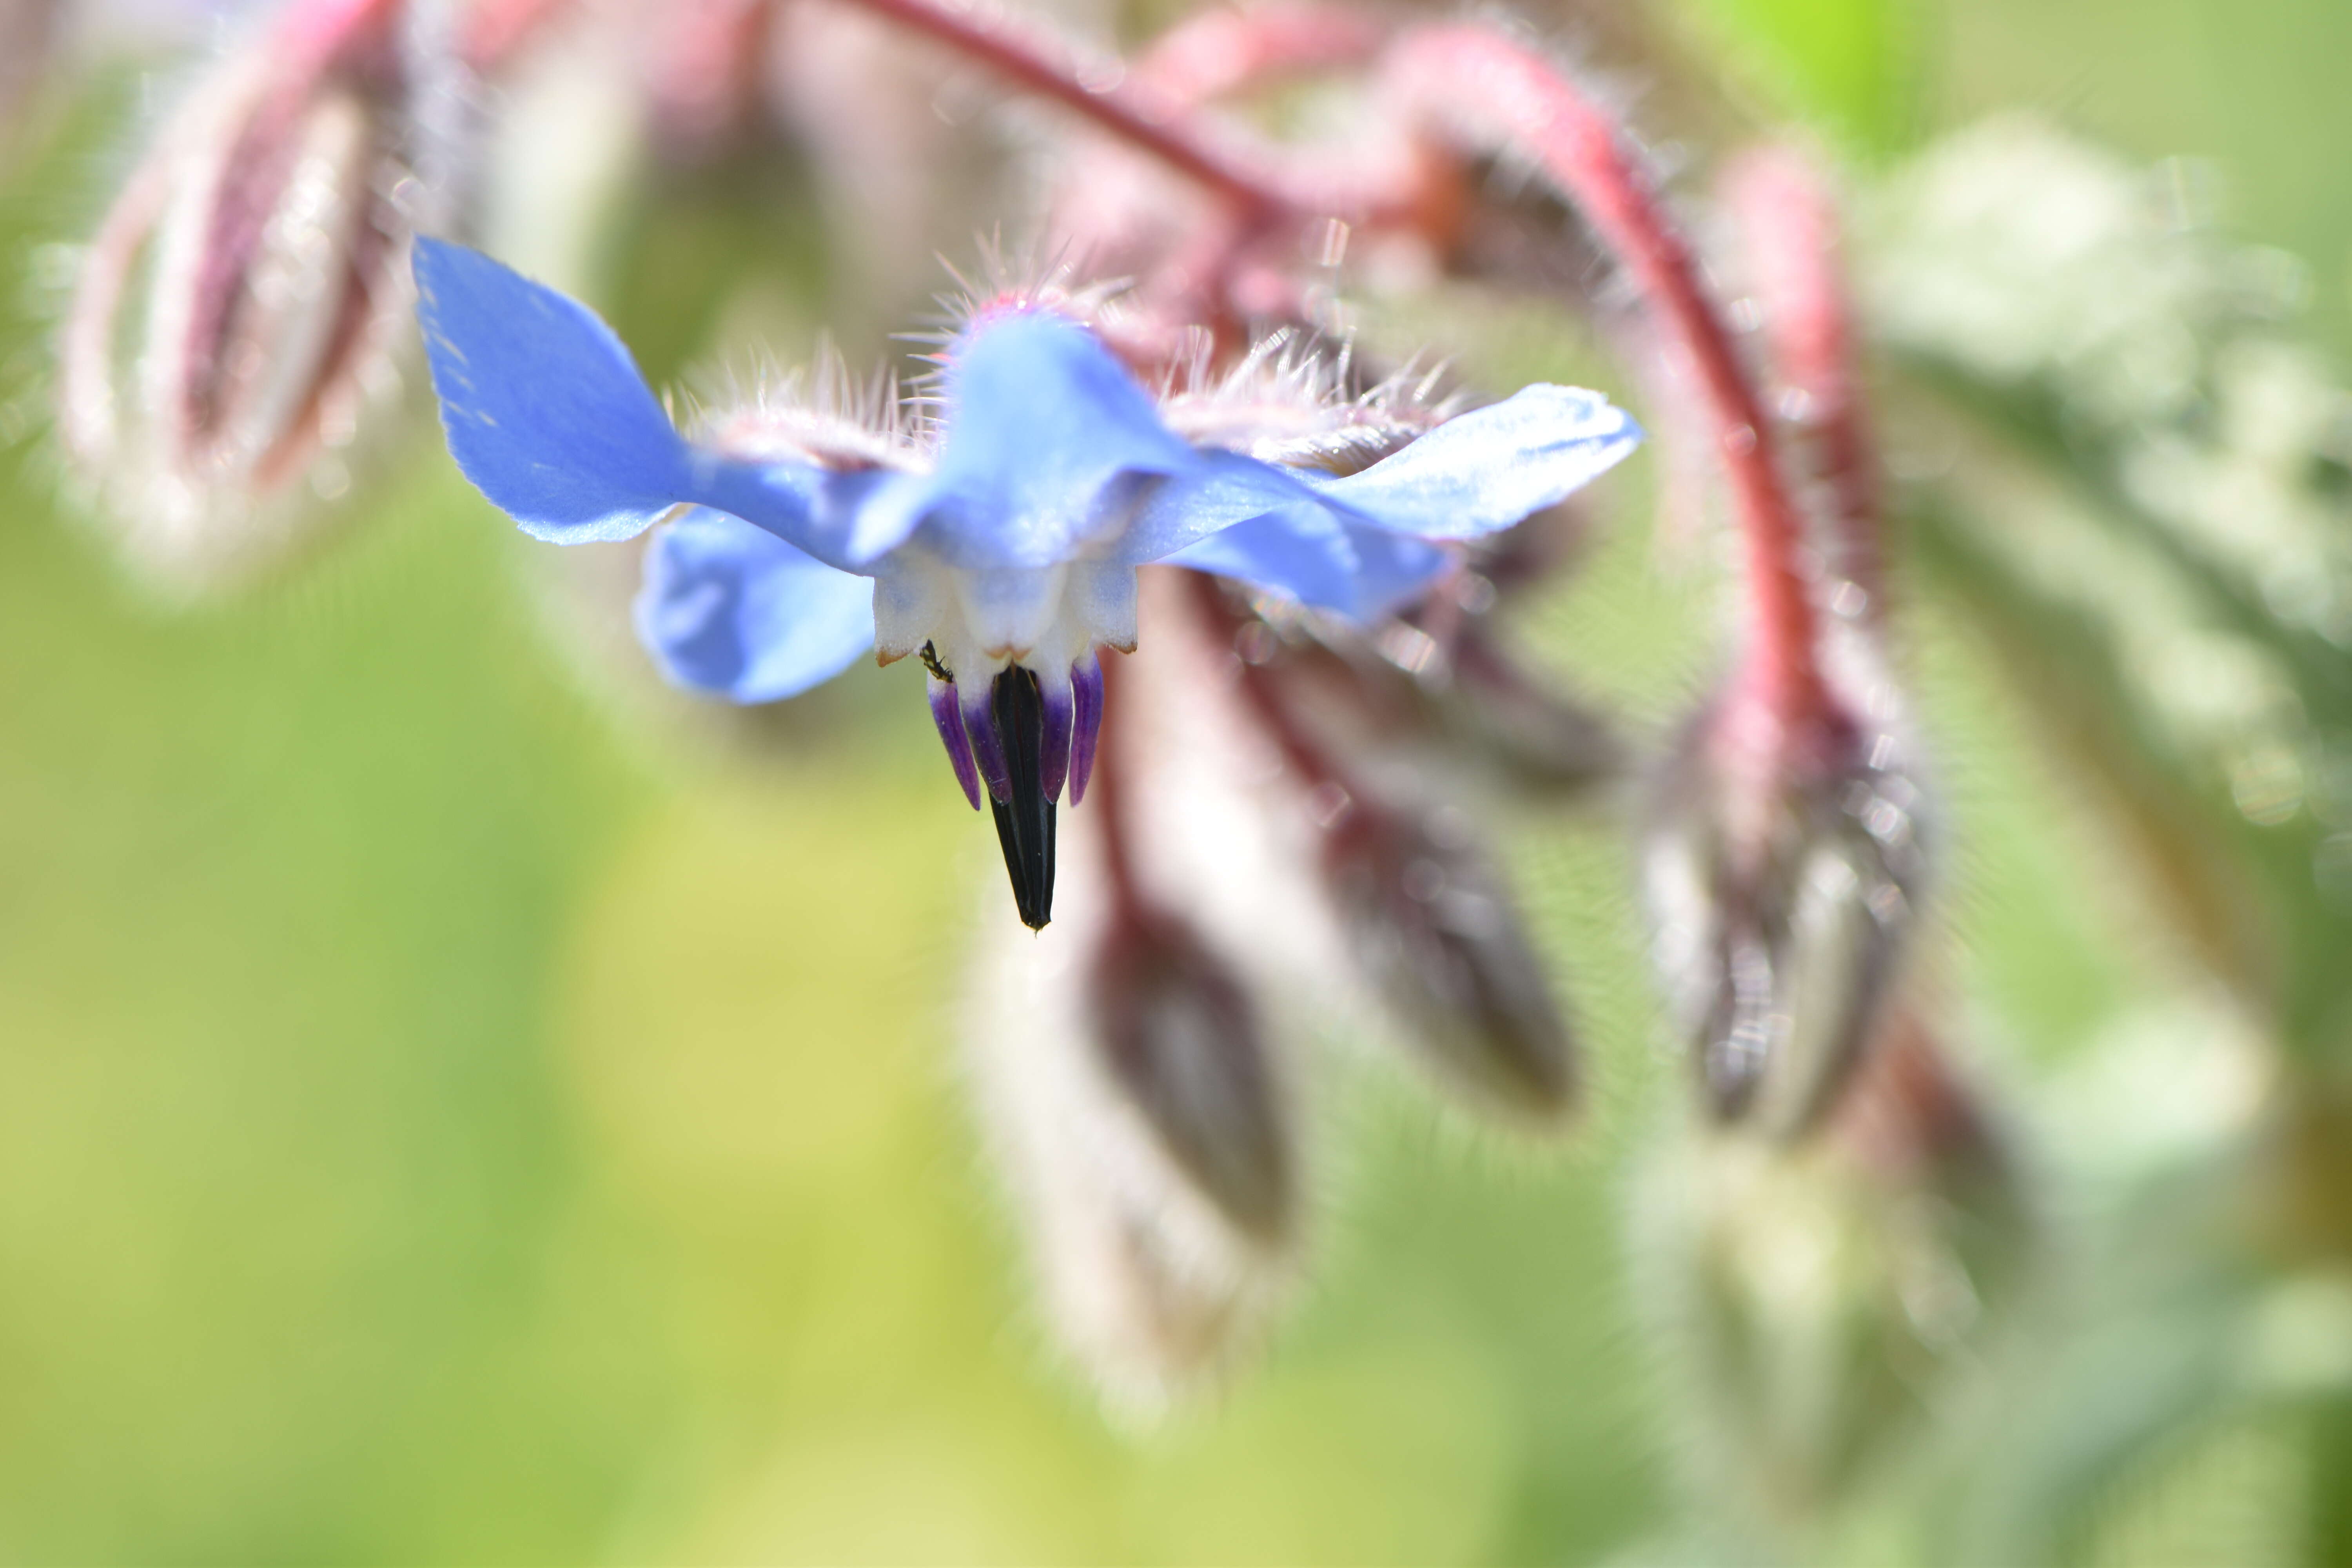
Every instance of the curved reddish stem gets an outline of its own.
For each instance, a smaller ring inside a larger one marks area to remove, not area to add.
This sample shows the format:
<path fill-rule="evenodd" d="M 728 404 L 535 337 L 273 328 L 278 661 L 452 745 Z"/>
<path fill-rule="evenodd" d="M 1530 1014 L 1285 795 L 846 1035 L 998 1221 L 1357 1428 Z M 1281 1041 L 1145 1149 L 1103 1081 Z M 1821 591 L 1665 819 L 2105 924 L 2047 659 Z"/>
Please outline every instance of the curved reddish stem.
<path fill-rule="evenodd" d="M 1863 614 L 1874 625 L 1883 617 L 1882 508 L 1876 456 L 1857 375 L 1854 332 L 1841 258 L 1840 220 L 1833 193 L 1816 163 L 1792 146 L 1755 149 L 1733 162 L 1721 182 L 1725 199 L 1738 224 L 1777 375 L 1798 403 L 1790 422 L 1808 445 L 1836 523 L 1835 567 L 1865 595 Z"/>
<path fill-rule="evenodd" d="M 1182 115 L 1181 106 L 1128 77 L 1124 67 L 1111 61 L 1092 71 L 1082 67 L 1067 47 L 1023 32 L 1004 18 L 941 0 L 841 0 L 927 36 L 1034 93 L 1062 104 L 1114 135 L 1156 156 L 1255 219 L 1272 223 L 1360 205 L 1345 192 L 1301 190 L 1268 160 L 1245 156 L 1237 147 L 1213 142 Z"/>
<path fill-rule="evenodd" d="M 1454 138 L 1526 154 L 1572 201 L 1615 256 L 1686 358 L 1712 421 L 1743 542 L 1754 629 L 1741 675 L 1763 717 L 1785 731 L 1824 718 L 1831 707 L 1816 662 L 1817 620 L 1802 563 L 1803 533 L 1800 513 L 1775 460 L 1771 429 L 1757 389 L 1740 363 L 1725 323 L 1702 286 L 1695 258 L 1670 222 L 1612 118 L 1537 52 L 1486 28 L 1462 23 L 1420 28 L 1402 38 L 1392 52 L 1390 80 L 1410 110 Z"/>

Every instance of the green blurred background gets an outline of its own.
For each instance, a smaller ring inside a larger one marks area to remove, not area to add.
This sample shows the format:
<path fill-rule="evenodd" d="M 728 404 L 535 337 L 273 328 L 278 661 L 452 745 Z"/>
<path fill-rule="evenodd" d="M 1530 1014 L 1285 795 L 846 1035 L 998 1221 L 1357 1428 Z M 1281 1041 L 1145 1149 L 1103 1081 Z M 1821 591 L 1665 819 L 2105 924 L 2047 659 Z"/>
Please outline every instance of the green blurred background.
<path fill-rule="evenodd" d="M 994 883 L 993 845 L 954 795 L 906 670 L 868 671 L 779 717 L 755 748 L 643 714 L 590 658 L 528 551 L 423 441 L 350 533 L 282 582 L 216 607 L 167 613 L 131 590 L 68 511 L 41 436 L 47 246 L 86 231 L 104 136 L 84 126 L 0 190 L 4 459 L 0 458 L 0 1559 L 22 1562 L 719 1562 L 1571 1563 L 1623 1557 L 1669 1527 L 1671 1424 L 1629 1276 L 1628 1178 L 1683 1083 L 1657 1052 L 1622 838 L 1605 819 L 1517 823 L 1513 864 L 1585 1020 L 1599 1088 L 1588 1123 L 1557 1151 L 1489 1141 L 1376 1068 L 1353 1076 L 1327 1110 L 1331 1194 L 1311 1283 L 1262 1367 L 1155 1431 L 1112 1430 L 1029 1306 L 1019 1248 L 962 1099 L 951 1033 L 966 916 Z M 1762 105 L 1810 119 L 1865 167 L 2000 105 L 2035 105 L 2138 156 L 2211 156 L 2232 227 L 2302 257 L 2328 346 L 2352 348 L 2351 10 L 2339 0 L 1695 0 L 1673 18 Z M 2087 1051 L 2170 981 L 2162 949 L 2100 893 L 2108 843 L 2042 759 L 1977 642 L 1932 600 L 1904 628 L 1954 826 L 1943 921 L 1966 1050 L 2023 1103 L 2063 1095 Z M 1660 574 L 1648 545 L 1648 455 L 1610 493 L 1620 525 L 1579 583 L 1534 612 L 1528 630 L 1587 683 L 1661 721 L 1709 668 L 1708 587 Z M 2085 1551 L 2118 1563 L 2284 1559 L 2305 1474 L 2258 1425 L 2196 1442 L 2113 1508 Z M 1521 345 L 1492 374 L 1563 374 Z"/>

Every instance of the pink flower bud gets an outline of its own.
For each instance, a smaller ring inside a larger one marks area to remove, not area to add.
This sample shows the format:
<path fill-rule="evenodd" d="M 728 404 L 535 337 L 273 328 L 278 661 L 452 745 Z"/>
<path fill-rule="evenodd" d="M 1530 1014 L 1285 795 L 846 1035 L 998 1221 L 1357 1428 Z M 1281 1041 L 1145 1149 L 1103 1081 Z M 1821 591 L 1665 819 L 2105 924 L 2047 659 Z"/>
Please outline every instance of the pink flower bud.
<path fill-rule="evenodd" d="M 283 554 L 318 509 L 351 489 L 348 456 L 372 405 L 389 400 L 400 385 L 392 355 L 408 330 L 407 244 L 422 191 L 415 72 L 403 50 L 396 0 L 305 0 L 219 65 L 166 124 L 119 197 L 87 255 L 63 341 L 61 428 L 71 456 L 91 484 L 134 566 L 183 592 L 241 576 Z"/>
<path fill-rule="evenodd" d="M 1690 1046 L 1711 1111 L 1788 1137 L 1809 1131 L 1845 1084 L 1876 1022 L 1927 879 L 1921 821 L 1927 804 L 1905 742 L 1889 724 L 1862 724 L 1836 713 L 1759 752 L 1736 694 L 1705 711 L 1687 730 L 1660 778 L 1646 855 L 1646 887 L 1657 931 L 1654 952 L 1678 1028 Z"/>

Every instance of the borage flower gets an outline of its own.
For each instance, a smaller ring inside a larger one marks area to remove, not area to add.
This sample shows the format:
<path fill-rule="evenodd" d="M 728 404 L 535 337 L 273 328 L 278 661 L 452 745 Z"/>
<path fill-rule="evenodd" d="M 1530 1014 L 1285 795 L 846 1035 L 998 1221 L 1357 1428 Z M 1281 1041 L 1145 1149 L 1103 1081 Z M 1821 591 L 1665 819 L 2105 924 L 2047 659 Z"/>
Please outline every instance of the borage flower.
<path fill-rule="evenodd" d="M 587 309 L 468 249 L 425 240 L 416 249 L 420 312 L 451 451 L 476 486 L 534 537 L 562 543 L 626 540 L 672 518 L 649 549 L 638 630 L 674 679 L 741 701 L 776 700 L 830 679 L 871 646 L 884 663 L 918 654 L 929 671 L 932 715 L 968 799 L 990 802 L 1024 922 L 1037 929 L 1051 918 L 1056 801 L 1084 796 L 1104 695 L 1097 649 L 1136 647 L 1137 567 L 1160 561 L 1215 573 L 1346 617 L 1373 619 L 1418 596 L 1454 560 L 1448 543 L 1497 531 L 1559 500 L 1622 458 L 1640 438 L 1633 421 L 1594 393 L 1545 384 L 1439 424 L 1357 472 L 1339 475 L 1184 439 L 1097 333 L 1060 303 L 1014 295 L 982 307 L 944 348 L 937 396 L 915 404 L 900 429 L 768 410 L 724 421 L 710 441 L 681 437 L 614 333 Z"/>

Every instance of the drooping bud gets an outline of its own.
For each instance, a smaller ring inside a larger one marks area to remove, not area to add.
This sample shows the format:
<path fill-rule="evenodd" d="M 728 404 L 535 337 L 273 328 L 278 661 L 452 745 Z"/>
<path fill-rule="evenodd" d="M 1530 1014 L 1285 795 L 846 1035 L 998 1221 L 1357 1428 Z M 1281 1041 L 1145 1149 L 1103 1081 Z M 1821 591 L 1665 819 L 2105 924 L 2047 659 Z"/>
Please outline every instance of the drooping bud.
<path fill-rule="evenodd" d="M 1120 889 L 1119 850 L 1105 842 L 1120 807 L 1074 813 L 1060 919 L 1035 935 L 995 919 L 973 970 L 976 990 L 967 1015 L 980 1088 L 1036 1252 L 1045 1300 L 1060 1335 L 1117 1405 L 1147 1415 L 1225 1367 L 1261 1331 L 1282 1295 L 1300 1221 L 1298 1136 L 1286 1079 L 1242 970 L 1217 955 L 1185 920 Z"/>
<path fill-rule="evenodd" d="M 1691 1480 L 1722 1517 L 1774 1556 L 1806 1562 L 1827 1555 L 1818 1536 L 1840 1499 L 1924 1428 L 1950 1418 L 1949 1394 L 1981 1365 L 2034 1243 L 2033 1217 L 2008 1151 L 1977 1097 L 1912 1012 L 1893 1007 L 1817 1140 L 1795 1145 L 1694 1129 L 1659 1149 L 1640 1179 L 1634 1225 L 1635 1281 L 1647 1318 L 1660 1325 Z"/>
<path fill-rule="evenodd" d="M 1654 952 L 1677 1028 L 1690 1047 L 1710 1111 L 1720 1120 L 1747 1121 L 1778 1136 L 1797 1136 L 1811 1128 L 1847 1079 L 1895 971 L 1927 876 L 1922 819 L 1927 804 L 1905 741 L 1892 723 L 1864 724 L 1837 711 L 1759 750 L 1735 686 L 1733 696 L 1701 712 L 1666 763 L 1656 787 L 1645 857 L 1645 885 L 1656 930 Z"/>
<path fill-rule="evenodd" d="M 1519 788 L 1549 795 L 1579 795 L 1618 775 L 1625 763 L 1623 747 L 1611 726 L 1596 710 L 1535 679 L 1502 651 L 1484 631 L 1474 627 L 1457 639 L 1453 652 L 1450 709 L 1484 753 Z"/>
<path fill-rule="evenodd" d="M 1093 960 L 1088 984 L 1094 1041 L 1112 1078 L 1159 1138 L 1169 1157 L 1235 1226 L 1269 1242 L 1282 1238 L 1295 1219 L 1295 1182 L 1286 1119 L 1253 1004 L 1240 979 L 1181 921 L 1162 911 L 1130 909 L 1116 915 Z"/>
<path fill-rule="evenodd" d="M 162 131 L 88 249 L 65 333 L 60 378 L 62 434 L 137 568 L 180 592 L 236 579 L 284 553 L 319 510 L 351 489 L 350 453 L 371 410 L 397 393 L 394 351 L 409 329 L 408 238 L 416 221 L 436 216 L 419 79 L 394 0 L 301 0 L 214 70 Z"/>
<path fill-rule="evenodd" d="M 1488 782 L 1522 795 L 1557 800 L 1583 795 L 1622 773 L 1626 753 L 1614 728 L 1601 713 L 1513 656 L 1492 620 L 1499 591 L 1482 573 L 1465 572 L 1440 580 L 1424 601 L 1370 628 L 1263 598 L 1246 605 L 1229 594 L 1223 610 L 1235 623 L 1233 653 L 1246 665 L 1265 667 L 1290 707 L 1311 719 L 1318 742 L 1376 773 L 1459 773 L 1465 763 Z"/>
<path fill-rule="evenodd" d="M 1433 701 L 1393 659 L 1368 654 L 1368 638 L 1301 623 L 1286 644 L 1270 622 L 1204 583 L 1193 591 L 1203 622 L 1230 641 L 1244 709 L 1305 792 L 1322 883 L 1355 973 L 1401 1025 L 1400 1032 L 1437 1076 L 1493 1110 L 1549 1121 L 1572 1110 L 1578 1091 L 1574 1041 L 1545 970 L 1506 887 L 1460 807 L 1445 804 L 1444 770 L 1431 768 L 1428 742 L 1447 728 Z M 1381 742 L 1417 731 L 1420 743 L 1393 752 Z M 1386 628 L 1428 638 L 1407 622 Z"/>
<path fill-rule="evenodd" d="M 1483 1103 L 1510 1113 L 1551 1119 L 1572 1110 L 1579 1092 L 1574 1042 L 1549 981 L 1510 897 L 1457 810 L 1412 815 L 1328 791 L 1315 805 L 1335 821 L 1326 844 L 1326 877 L 1362 973 L 1405 1025 L 1407 1034 L 1432 1068 Z"/>

